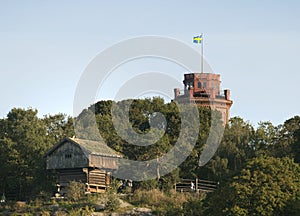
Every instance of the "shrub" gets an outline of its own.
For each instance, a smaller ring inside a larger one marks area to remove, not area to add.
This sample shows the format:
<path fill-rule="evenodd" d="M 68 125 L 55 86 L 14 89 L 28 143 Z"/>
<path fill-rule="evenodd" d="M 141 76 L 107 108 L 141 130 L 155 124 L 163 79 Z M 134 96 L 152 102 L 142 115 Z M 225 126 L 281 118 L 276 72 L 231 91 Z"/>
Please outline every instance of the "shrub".
<path fill-rule="evenodd" d="M 72 209 L 69 211 L 69 215 L 76 216 L 87 216 L 92 215 L 93 212 L 94 214 L 94 209 L 89 207 L 90 206 L 86 206 L 83 208 L 76 208 Z"/>
<path fill-rule="evenodd" d="M 71 181 L 68 187 L 67 196 L 67 198 L 71 200 L 71 201 L 75 201 L 75 202 L 77 201 L 85 195 L 85 185 L 83 183 L 74 181 Z"/>
<path fill-rule="evenodd" d="M 189 198 L 189 200 L 183 204 L 183 214 L 186 215 L 204 215 L 203 212 L 203 203 L 202 199 L 200 199 L 196 197 L 192 198 Z"/>
<path fill-rule="evenodd" d="M 109 194 L 107 198 L 107 201 L 105 205 L 105 209 L 109 211 L 114 211 L 120 207 L 120 202 L 116 194 Z"/>

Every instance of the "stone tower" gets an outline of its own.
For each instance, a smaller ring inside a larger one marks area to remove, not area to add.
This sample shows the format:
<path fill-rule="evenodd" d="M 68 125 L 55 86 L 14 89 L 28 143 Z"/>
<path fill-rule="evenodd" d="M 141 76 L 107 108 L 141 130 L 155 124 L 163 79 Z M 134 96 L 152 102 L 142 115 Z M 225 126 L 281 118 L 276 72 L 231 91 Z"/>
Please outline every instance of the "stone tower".
<path fill-rule="evenodd" d="M 233 102 L 230 98 L 230 90 L 227 89 L 221 92 L 220 85 L 221 83 L 220 78 L 220 74 L 206 73 L 191 73 L 187 74 L 184 74 L 184 78 L 183 82 L 184 86 L 184 90 L 182 91 L 178 88 L 174 89 L 175 97 L 174 99 L 178 101 L 191 101 L 195 102 L 199 106 L 210 107 L 211 109 L 220 111 L 222 115 L 222 119 L 225 124 L 229 124 L 228 123 L 230 116 L 230 108 Z"/>

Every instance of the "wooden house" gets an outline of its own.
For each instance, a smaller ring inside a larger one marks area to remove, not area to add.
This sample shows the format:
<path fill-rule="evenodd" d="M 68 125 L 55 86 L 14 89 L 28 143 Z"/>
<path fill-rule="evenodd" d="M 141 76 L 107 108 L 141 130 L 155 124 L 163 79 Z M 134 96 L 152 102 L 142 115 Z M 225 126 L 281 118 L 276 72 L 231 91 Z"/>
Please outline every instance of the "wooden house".
<path fill-rule="evenodd" d="M 75 138 L 65 138 L 49 150 L 45 155 L 47 163 L 47 169 L 54 170 L 57 174 L 57 181 L 58 185 L 61 189 L 60 194 L 66 193 L 64 189 L 70 181 L 78 181 L 86 184 L 86 192 L 104 192 L 109 185 L 111 180 L 110 173 L 112 171 L 118 169 L 118 159 L 120 155 L 104 143 L 98 141 L 94 141 Z"/>

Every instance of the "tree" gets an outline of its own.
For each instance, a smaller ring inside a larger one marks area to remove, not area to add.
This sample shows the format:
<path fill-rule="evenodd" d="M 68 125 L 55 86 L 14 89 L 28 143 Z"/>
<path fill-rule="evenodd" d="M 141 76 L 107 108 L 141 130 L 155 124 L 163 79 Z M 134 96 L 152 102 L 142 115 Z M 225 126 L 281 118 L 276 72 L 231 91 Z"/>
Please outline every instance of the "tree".
<path fill-rule="evenodd" d="M 49 173 L 45 170 L 46 164 L 44 156 L 45 152 L 64 136 L 68 136 L 72 134 L 72 119 L 62 114 L 51 116 L 47 116 L 42 119 L 37 116 L 37 110 L 31 109 L 24 109 L 14 108 L 8 113 L 6 118 L 0 120 L 0 170 L 1 190 L 14 196 L 14 198 L 23 199 L 27 197 L 38 193 L 42 190 L 47 190 L 51 185 Z M 41 184 L 42 182 L 46 184 Z"/>
<path fill-rule="evenodd" d="M 206 212 L 210 215 L 219 215 L 223 214 L 228 215 L 282 215 L 288 202 L 295 200 L 300 190 L 300 178 L 299 176 L 300 168 L 298 164 L 294 163 L 292 159 L 286 158 L 260 157 L 249 161 L 246 166 L 239 175 L 235 176 L 231 182 L 227 184 L 209 198 L 209 206 Z"/>
<path fill-rule="evenodd" d="M 283 125 L 279 125 L 278 128 L 278 134 L 274 143 L 271 149 L 271 152 L 274 157 L 289 157 L 293 158 L 295 156 L 294 152 L 295 148 L 297 145 L 297 141 L 298 137 L 297 132 L 300 128 L 300 116 L 296 116 L 294 117 L 289 119 L 285 121 Z"/>
<path fill-rule="evenodd" d="M 203 177 L 220 181 L 225 181 L 229 177 L 231 177 L 240 171 L 244 167 L 247 160 L 255 156 L 255 151 L 252 146 L 254 135 L 255 130 L 250 124 L 239 117 L 235 117 L 230 119 L 230 123 L 226 126 L 223 137 L 222 141 L 215 155 L 203 169 L 201 176 Z"/>
<path fill-rule="evenodd" d="M 295 131 L 295 138 L 296 138 L 293 144 L 292 145 L 292 151 L 294 155 L 294 159 L 296 163 L 300 164 L 300 129 L 296 130 L 298 131 Z"/>
<path fill-rule="evenodd" d="M 46 135 L 49 141 L 48 142 L 53 144 L 57 143 L 66 137 L 70 137 L 74 136 L 73 119 L 65 114 L 59 113 L 60 114 L 50 115 L 46 115 L 42 120 L 44 123 L 46 127 Z"/>
<path fill-rule="evenodd" d="M 93 105 L 87 110 L 85 110 L 80 114 L 79 125 L 83 133 L 89 133 L 90 124 L 86 123 L 86 116 L 91 116 L 94 111 L 99 132 L 108 146 L 120 152 L 127 158 L 133 160 L 139 160 L 143 161 L 157 158 L 168 152 L 176 143 L 181 132 L 185 137 L 190 138 L 189 134 L 194 130 L 199 132 L 198 140 L 191 154 L 180 168 L 180 176 L 186 176 L 197 175 L 199 171 L 199 157 L 208 135 L 210 131 L 211 110 L 203 107 L 198 108 L 201 121 L 200 128 L 191 127 L 189 132 L 186 128 L 182 129 L 182 121 L 178 107 L 175 102 L 165 103 L 163 99 L 155 97 L 151 99 L 147 98 L 145 99 L 126 100 L 117 102 L 109 101 L 100 101 Z M 178 170 L 160 179 L 158 167 L 158 177 L 160 180 L 159 186 L 163 188 L 167 188 L 169 184 L 168 180 L 173 181 L 178 177 Z M 132 145 L 131 140 L 139 144 L 150 142 L 148 138 L 151 131 L 155 134 L 154 138 L 160 137 L 154 142 L 147 146 L 142 146 Z M 115 125 L 113 125 L 111 107 L 116 106 L 113 113 L 118 123 L 118 128 L 121 129 L 123 134 L 118 133 Z M 129 124 L 124 122 L 124 111 L 129 103 Z M 220 121 L 221 117 L 219 113 L 216 113 L 217 119 L 214 125 L 221 125 Z M 140 134 L 140 137 L 130 134 L 132 133 Z M 166 121 L 162 120 L 162 115 Z M 193 124 L 190 121 L 189 125 Z M 164 167 L 159 168 L 164 169 Z"/>
<path fill-rule="evenodd" d="M 278 136 L 278 128 L 274 126 L 273 125 L 271 122 L 260 122 L 258 127 L 253 135 L 253 139 L 254 137 L 252 144 L 253 151 L 254 151 L 256 156 L 263 155 L 267 155 L 272 156 L 272 154 L 271 150 L 276 142 L 276 140 Z"/>
<path fill-rule="evenodd" d="M 194 147 L 190 154 L 184 162 L 180 165 L 180 169 L 181 171 L 180 176 L 184 178 L 193 178 L 197 176 L 203 176 L 203 167 L 199 166 L 200 155 L 202 154 L 204 147 L 206 144 L 208 137 L 209 133 L 217 131 L 213 129 L 219 129 L 220 126 L 222 126 L 220 113 L 216 111 L 213 111 L 208 108 L 202 107 L 198 107 L 199 117 L 200 121 L 200 125 L 199 128 L 196 128 L 198 133 L 198 137 Z M 212 112 L 217 112 L 214 114 L 218 117 L 212 121 Z M 214 146 L 208 146 L 208 147 L 211 151 L 215 151 Z M 214 136 L 218 138 L 218 135 Z M 212 128 L 212 131 L 209 130 Z M 180 119 L 180 117 L 177 118 Z"/>
<path fill-rule="evenodd" d="M 285 121 L 283 125 L 279 125 L 278 127 L 278 131 L 274 142 L 270 149 L 271 155 L 275 156 L 276 157 L 287 157 L 294 158 L 294 162 L 300 163 L 300 116 L 293 116 L 295 117 L 289 119 Z"/>

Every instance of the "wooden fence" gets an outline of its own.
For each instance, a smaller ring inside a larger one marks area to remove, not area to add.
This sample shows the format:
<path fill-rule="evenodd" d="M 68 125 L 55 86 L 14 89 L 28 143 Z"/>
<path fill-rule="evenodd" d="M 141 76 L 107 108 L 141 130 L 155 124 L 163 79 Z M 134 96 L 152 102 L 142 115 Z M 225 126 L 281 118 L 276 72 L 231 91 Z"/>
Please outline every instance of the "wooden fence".
<path fill-rule="evenodd" d="M 183 179 L 179 182 L 175 183 L 174 188 L 176 192 L 212 192 L 218 188 L 219 182 L 217 182 L 196 178 L 194 179 Z"/>

